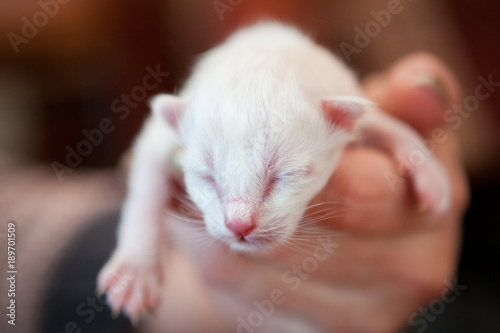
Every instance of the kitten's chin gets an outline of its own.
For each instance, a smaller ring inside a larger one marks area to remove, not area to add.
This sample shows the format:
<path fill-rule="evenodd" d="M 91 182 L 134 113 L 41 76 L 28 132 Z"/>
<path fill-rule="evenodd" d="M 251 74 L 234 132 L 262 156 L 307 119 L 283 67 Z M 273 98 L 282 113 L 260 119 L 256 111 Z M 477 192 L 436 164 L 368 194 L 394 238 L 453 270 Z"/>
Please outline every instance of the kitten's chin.
<path fill-rule="evenodd" d="M 229 247 L 233 250 L 241 252 L 257 252 L 261 253 L 270 252 L 274 250 L 277 246 L 279 244 L 277 240 L 262 239 L 254 238 L 247 238 L 249 239 L 236 240 L 232 240 L 228 242 Z"/>

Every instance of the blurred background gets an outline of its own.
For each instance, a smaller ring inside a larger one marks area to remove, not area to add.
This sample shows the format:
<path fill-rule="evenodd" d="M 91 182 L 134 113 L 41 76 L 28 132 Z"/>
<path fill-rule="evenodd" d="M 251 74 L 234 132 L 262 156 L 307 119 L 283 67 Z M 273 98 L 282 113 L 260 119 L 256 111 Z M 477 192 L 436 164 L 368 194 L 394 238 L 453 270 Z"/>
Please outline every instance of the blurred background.
<path fill-rule="evenodd" d="M 30 200 L 37 203 L 44 193 L 32 199 L 27 193 L 35 190 L 34 170 L 53 187 L 66 188 L 57 209 L 61 209 L 74 185 L 87 182 L 79 177 L 90 169 L 111 170 L 116 167 L 148 114 L 147 99 L 158 92 L 174 92 L 181 86 L 197 56 L 212 47 L 239 26 L 264 18 L 277 18 L 302 27 L 329 49 L 342 56 L 341 42 L 355 45 L 356 26 L 362 29 L 374 18 L 373 13 L 388 8 L 393 0 L 347 1 L 317 0 L 310 1 L 290 0 L 189 0 L 183 1 L 149 0 L 138 1 L 4 0 L 0 4 L 0 166 L 0 197 L 5 205 L 21 205 L 19 217 L 13 213 L 5 218 L 21 220 L 27 210 L 34 210 Z M 472 201 L 464 226 L 464 244 L 460 264 L 459 281 L 469 287 L 466 293 L 428 328 L 427 332 L 500 332 L 500 261 L 500 208 L 500 91 L 494 91 L 457 130 L 464 153 L 464 160 L 471 183 Z M 473 95 L 480 76 L 500 82 L 500 2 L 496 0 L 473 1 L 469 0 L 418 1 L 400 0 L 402 10 L 365 46 L 345 59 L 362 77 L 368 73 L 384 69 L 401 56 L 420 50 L 430 51 L 445 61 L 462 83 L 465 96 Z M 95 179 L 97 191 L 88 190 L 88 196 L 102 197 L 102 208 L 89 200 L 79 219 L 83 221 L 86 212 L 106 211 L 110 207 L 118 207 L 122 193 L 105 188 L 109 177 Z M 32 230 L 28 235 L 37 239 Z"/>

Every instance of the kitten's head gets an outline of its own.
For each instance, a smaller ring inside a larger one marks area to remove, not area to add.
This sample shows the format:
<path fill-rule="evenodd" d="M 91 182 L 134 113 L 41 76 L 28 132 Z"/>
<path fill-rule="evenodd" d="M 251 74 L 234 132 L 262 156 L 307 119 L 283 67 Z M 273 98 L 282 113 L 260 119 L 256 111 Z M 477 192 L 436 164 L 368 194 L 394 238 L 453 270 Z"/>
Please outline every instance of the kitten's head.
<path fill-rule="evenodd" d="M 301 103 L 290 105 L 286 112 L 265 108 L 259 111 L 242 108 L 236 111 L 227 105 L 208 106 L 204 109 L 195 101 L 186 103 L 179 98 L 169 95 L 159 95 L 152 102 L 153 112 L 177 130 L 184 149 L 183 163 L 186 189 L 192 200 L 203 213 L 207 230 L 212 236 L 227 243 L 231 248 L 250 251 L 270 248 L 284 242 L 297 228 L 308 203 L 323 187 L 335 168 L 355 122 L 362 115 L 366 101 L 355 97 L 325 99 L 314 105 Z"/>

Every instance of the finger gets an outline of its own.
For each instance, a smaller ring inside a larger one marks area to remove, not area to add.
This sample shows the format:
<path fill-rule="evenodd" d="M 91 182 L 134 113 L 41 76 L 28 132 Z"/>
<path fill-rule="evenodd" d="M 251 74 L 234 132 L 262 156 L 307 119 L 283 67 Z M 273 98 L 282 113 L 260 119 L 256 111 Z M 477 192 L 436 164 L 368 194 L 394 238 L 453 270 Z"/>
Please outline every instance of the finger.
<path fill-rule="evenodd" d="M 406 230 L 414 225 L 418 221 L 408 220 L 408 212 L 417 214 L 417 204 L 408 182 L 401 178 L 391 179 L 391 175 L 398 175 L 395 164 L 384 152 L 366 148 L 359 148 L 345 151 L 343 158 L 339 162 L 337 168 L 322 192 L 312 201 L 311 206 L 323 202 L 336 202 L 335 209 L 339 211 L 338 217 L 319 222 L 324 226 L 341 231 L 370 235 L 389 234 Z M 315 207 L 307 211 L 307 215 L 313 213 L 317 208 Z"/>
<path fill-rule="evenodd" d="M 429 134 L 431 130 L 442 125 L 444 112 L 459 100 L 461 92 L 458 82 L 446 65 L 432 55 L 425 53 L 416 53 L 403 58 L 390 67 L 388 71 L 368 77 L 363 84 L 365 95 L 376 102 L 385 111 L 409 124 L 425 136 Z"/>
<path fill-rule="evenodd" d="M 323 190 L 312 202 L 311 206 L 324 202 L 333 202 L 337 203 L 331 208 L 338 211 L 335 217 L 320 222 L 323 226 L 336 230 L 362 235 L 396 234 L 419 228 L 424 228 L 438 224 L 444 221 L 459 223 L 462 214 L 468 203 L 468 189 L 465 174 L 460 160 L 459 147 L 456 139 L 451 131 L 444 131 L 441 142 L 432 142 L 431 150 L 446 170 L 451 184 L 451 213 L 454 218 L 444 218 L 436 220 L 431 214 L 420 212 L 409 184 L 405 179 L 391 177 L 398 174 L 397 165 L 386 155 L 381 152 L 365 148 L 346 150 L 336 170 Z M 319 205 L 307 211 L 306 216 L 311 214 L 325 206 Z"/>
<path fill-rule="evenodd" d="M 380 315 L 402 311 L 404 313 L 422 303 L 418 298 L 413 295 L 414 290 L 406 288 L 405 281 L 392 281 L 380 275 L 376 276 L 370 273 L 365 277 L 364 271 L 371 271 L 372 265 L 368 268 L 359 266 L 357 262 L 349 262 L 346 266 L 333 260 L 339 256 L 333 253 L 327 261 L 319 261 L 315 272 L 304 268 L 304 263 L 313 261 L 313 255 L 306 258 L 296 257 L 285 265 L 284 270 L 279 268 L 281 262 L 273 262 L 269 265 L 244 256 L 224 256 L 224 264 L 219 260 L 216 264 L 217 285 L 229 291 L 232 297 L 239 298 L 244 302 L 252 301 L 262 303 L 275 302 L 281 311 L 290 312 L 299 312 L 325 327 L 329 327 L 332 330 L 347 331 L 346 324 L 356 322 L 352 317 L 365 317 L 370 314 L 375 319 L 380 319 Z M 382 300 L 386 300 L 392 296 L 398 300 L 397 306 L 389 311 L 385 308 L 381 308 L 377 303 Z M 359 281 L 359 274 L 350 275 L 345 279 L 345 268 L 355 270 L 362 275 L 364 282 Z M 367 328 L 360 326 L 358 330 L 363 331 Z M 393 331 L 391 329 L 375 331 Z M 382 312 L 377 313 L 378 308 Z M 370 320 L 371 325 L 375 322 Z M 239 315 L 235 314 L 234 319 Z"/>

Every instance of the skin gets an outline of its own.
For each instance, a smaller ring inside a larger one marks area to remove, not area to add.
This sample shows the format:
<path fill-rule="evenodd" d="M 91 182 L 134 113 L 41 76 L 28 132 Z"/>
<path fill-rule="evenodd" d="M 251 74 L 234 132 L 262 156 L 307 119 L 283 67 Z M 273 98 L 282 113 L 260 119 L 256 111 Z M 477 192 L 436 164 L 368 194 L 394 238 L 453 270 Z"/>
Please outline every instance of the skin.
<path fill-rule="evenodd" d="M 335 216 L 319 222 L 325 230 L 324 234 L 338 235 L 334 240 L 336 244 L 335 253 L 319 263 L 318 268 L 309 273 L 300 272 L 300 286 L 292 292 L 289 284 L 284 283 L 282 275 L 294 265 L 311 256 L 312 252 L 286 250 L 260 256 L 257 260 L 249 256 L 229 254 L 222 248 L 214 246 L 204 251 L 204 261 L 200 263 L 205 281 L 221 293 L 233 294 L 240 301 L 251 303 L 255 300 L 268 300 L 273 289 L 285 290 L 286 301 L 276 308 L 282 314 L 299 315 L 324 329 L 345 332 L 391 332 L 408 326 L 410 315 L 431 300 L 440 298 L 447 289 L 448 282 L 453 283 L 460 246 L 461 219 L 468 202 L 468 191 L 455 135 L 443 125 L 442 115 L 450 104 L 456 103 L 460 96 L 458 85 L 444 64 L 427 54 L 413 54 L 397 62 L 384 72 L 374 74 L 364 81 L 364 91 L 367 97 L 380 105 L 381 109 L 413 126 L 425 138 L 430 138 L 434 129 L 441 128 L 446 131 L 446 140 L 435 146 L 434 154 L 449 174 L 452 186 L 451 210 L 440 217 L 420 210 L 408 181 L 399 182 L 393 191 L 383 176 L 386 171 L 397 173 L 396 164 L 384 152 L 362 147 L 347 149 L 329 183 L 312 203 L 335 202 Z M 437 79 L 434 85 L 416 85 L 414 77 L 423 73 L 432 74 Z M 242 291 L 242 287 L 248 284 L 260 286 L 250 292 Z M 236 317 L 233 313 L 226 321 L 234 324 Z"/>

